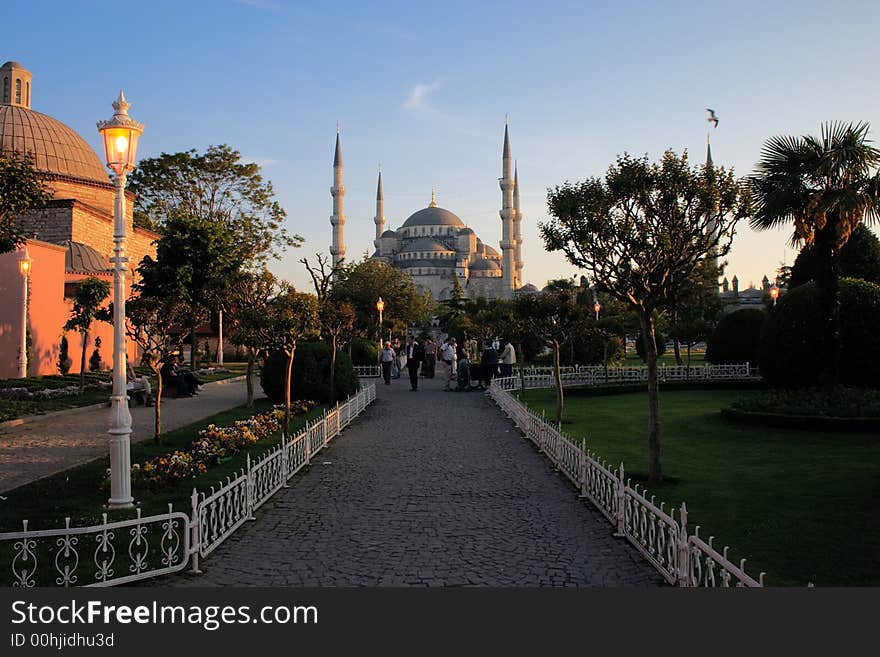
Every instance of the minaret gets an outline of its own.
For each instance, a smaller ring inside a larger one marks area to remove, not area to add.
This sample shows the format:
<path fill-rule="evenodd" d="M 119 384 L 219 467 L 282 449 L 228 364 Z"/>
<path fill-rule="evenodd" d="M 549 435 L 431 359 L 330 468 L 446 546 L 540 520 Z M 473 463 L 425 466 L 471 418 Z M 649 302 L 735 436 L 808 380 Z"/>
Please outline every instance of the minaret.
<path fill-rule="evenodd" d="M 379 168 L 376 201 L 376 214 L 374 218 L 374 222 L 376 227 L 374 244 L 376 249 L 379 250 L 379 240 L 385 229 L 384 202 L 381 167 Z"/>
<path fill-rule="evenodd" d="M 514 167 L 514 185 L 513 200 L 514 214 L 513 235 L 515 246 L 515 270 L 514 291 L 522 287 L 522 270 L 524 264 L 522 258 L 522 242 L 521 229 L 522 215 L 520 201 L 520 189 L 518 181 L 518 168 L 515 162 Z"/>
<path fill-rule="evenodd" d="M 344 257 L 346 250 L 344 243 L 343 233 L 345 221 L 343 210 L 343 201 L 345 190 L 343 183 L 343 166 L 339 131 L 337 127 L 337 133 L 333 168 L 334 172 L 333 185 L 330 190 L 333 198 L 333 213 L 331 217 L 332 233 L 332 243 L 330 251 L 334 268 Z"/>
<path fill-rule="evenodd" d="M 502 221 L 502 238 L 500 245 L 502 252 L 502 296 L 506 298 L 512 296 L 515 282 L 515 272 L 514 251 L 515 247 L 514 236 L 514 221 L 513 192 L 514 182 L 512 176 L 512 161 L 510 152 L 508 128 L 506 119 L 505 126 L 502 160 L 502 176 L 499 182 L 502 193 L 502 207 L 500 214 Z"/>

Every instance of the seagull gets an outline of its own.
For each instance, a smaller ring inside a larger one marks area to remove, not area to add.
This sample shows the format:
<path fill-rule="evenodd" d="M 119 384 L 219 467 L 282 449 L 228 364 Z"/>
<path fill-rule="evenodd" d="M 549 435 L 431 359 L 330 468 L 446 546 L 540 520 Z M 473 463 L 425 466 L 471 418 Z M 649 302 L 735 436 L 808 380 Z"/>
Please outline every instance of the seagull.
<path fill-rule="evenodd" d="M 716 114 L 714 109 L 706 108 L 710 115 L 707 121 L 711 123 L 714 123 L 714 127 L 717 128 L 718 126 L 719 120 Z"/>

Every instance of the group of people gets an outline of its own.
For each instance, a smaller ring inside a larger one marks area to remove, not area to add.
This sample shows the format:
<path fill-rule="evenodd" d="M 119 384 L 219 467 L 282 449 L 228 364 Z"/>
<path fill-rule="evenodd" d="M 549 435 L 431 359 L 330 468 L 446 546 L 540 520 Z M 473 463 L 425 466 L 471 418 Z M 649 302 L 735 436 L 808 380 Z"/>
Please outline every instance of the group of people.
<path fill-rule="evenodd" d="M 409 337 L 402 348 L 398 340 L 393 343 L 387 340 L 379 356 L 383 378 L 386 385 L 391 385 L 391 378 L 399 378 L 404 368 L 408 370 L 412 391 L 418 391 L 418 381 L 420 373 L 427 378 L 434 378 L 438 363 L 440 364 L 445 381 L 444 391 L 465 391 L 474 389 L 483 390 L 489 387 L 496 376 L 508 377 L 512 375 L 513 366 L 516 362 L 516 352 L 512 342 L 496 340 L 488 341 L 480 357 L 478 385 L 472 386 L 471 352 L 467 347 L 459 346 L 455 338 L 451 337 L 438 346 L 430 338 L 426 339 L 423 347 L 413 337 Z M 452 387 L 452 381 L 456 381 L 456 388 Z"/>

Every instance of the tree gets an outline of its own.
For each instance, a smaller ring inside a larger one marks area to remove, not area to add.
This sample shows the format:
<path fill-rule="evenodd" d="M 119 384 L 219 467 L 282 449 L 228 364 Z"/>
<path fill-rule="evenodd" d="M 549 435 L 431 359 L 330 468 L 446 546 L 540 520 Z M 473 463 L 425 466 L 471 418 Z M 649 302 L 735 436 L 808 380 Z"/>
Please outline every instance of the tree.
<path fill-rule="evenodd" d="M 666 310 L 669 322 L 669 333 L 673 341 L 676 363 L 681 366 L 683 362 L 680 351 L 681 344 L 685 344 L 688 351 L 688 366 L 690 362 L 690 348 L 696 343 L 706 339 L 723 312 L 722 302 L 718 294 L 718 279 L 724 269 L 718 266 L 714 258 L 706 258 L 697 266 L 686 284 L 681 287 L 671 299 Z"/>
<path fill-rule="evenodd" d="M 12 251 L 25 241 L 27 236 L 14 219 L 34 208 L 43 207 L 52 197 L 39 174 L 34 170 L 32 161 L 28 156 L 20 157 L 13 153 L 0 152 L 0 253 Z"/>
<path fill-rule="evenodd" d="M 839 260 L 841 277 L 861 279 L 880 284 L 880 241 L 867 225 L 861 224 L 854 230 L 844 246 L 840 249 Z M 805 284 L 815 279 L 818 266 L 815 249 L 811 246 L 805 246 L 798 255 L 791 269 L 787 287 L 792 288 Z"/>
<path fill-rule="evenodd" d="M 155 261 L 151 256 L 146 256 L 139 266 L 140 280 L 133 288 L 140 294 L 157 298 L 177 298 L 190 312 L 181 318 L 183 326 L 189 334 L 192 369 L 196 369 L 199 355 L 196 327 L 208 317 L 208 312 L 226 296 L 230 280 L 234 280 L 244 264 L 247 256 L 236 235 L 224 225 L 199 217 L 174 214 L 166 218 L 162 237 L 157 244 Z"/>
<path fill-rule="evenodd" d="M 256 360 L 270 342 L 268 334 L 269 326 L 267 322 L 269 304 L 275 293 L 278 284 L 276 279 L 268 270 L 264 269 L 257 272 L 239 272 L 235 282 L 230 286 L 227 306 L 232 327 L 231 336 L 234 343 L 245 347 L 247 355 L 246 386 L 247 390 L 246 406 L 252 409 L 254 402 L 253 374 Z"/>
<path fill-rule="evenodd" d="M 267 327 L 268 349 L 281 352 L 287 357 L 284 385 L 285 414 L 284 423 L 284 435 L 289 437 L 289 425 L 291 414 L 291 374 L 298 341 L 316 333 L 319 327 L 318 305 L 316 296 L 296 292 L 291 286 L 287 286 L 268 304 L 266 317 Z"/>
<path fill-rule="evenodd" d="M 516 316 L 523 322 L 525 331 L 538 338 L 548 347 L 552 348 L 554 353 L 554 377 L 556 389 L 556 423 L 561 426 L 564 398 L 560 362 L 562 345 L 584 331 L 587 326 L 587 316 L 583 307 L 575 303 L 573 291 L 558 289 L 538 294 L 520 294 L 515 301 Z"/>
<path fill-rule="evenodd" d="M 149 367 L 156 379 L 154 414 L 154 444 L 161 444 L 161 406 L 163 395 L 163 382 L 160 370 L 165 360 L 179 348 L 179 333 L 176 328 L 190 310 L 175 297 L 158 297 L 142 295 L 135 295 L 126 302 L 126 332 L 129 338 L 139 346 L 142 352 L 142 365 Z"/>
<path fill-rule="evenodd" d="M 94 349 L 89 360 L 89 369 L 93 372 L 101 371 L 102 367 L 102 358 L 100 352 L 100 348 L 102 344 L 101 338 L 97 336 L 94 341 Z"/>
<path fill-rule="evenodd" d="M 378 312 L 375 304 L 380 295 L 385 302 L 383 321 L 392 325 L 396 324 L 405 326 L 411 323 L 425 323 L 431 316 L 434 306 L 430 293 L 420 291 L 409 274 L 383 262 L 365 257 L 362 261 L 345 264 L 339 272 L 333 285 L 333 296 L 340 301 L 348 301 L 354 308 L 356 316 L 354 329 L 360 336 L 374 339 L 378 320 Z"/>
<path fill-rule="evenodd" d="M 816 261 L 815 277 L 824 323 L 822 346 L 823 361 L 822 384 L 829 388 L 838 384 L 840 376 L 841 332 L 840 317 L 840 253 L 852 234 L 862 222 L 875 221 L 880 217 L 880 151 L 872 146 L 868 136 L 870 127 L 868 123 L 848 124 L 832 122 L 821 125 L 821 136 L 776 136 L 765 142 L 752 182 L 756 204 L 751 223 L 752 229 L 763 230 L 790 223 L 794 226 L 792 244 L 803 243 L 814 250 Z"/>
<path fill-rule="evenodd" d="M 195 149 L 141 160 L 129 177 L 129 189 L 136 194 L 134 210 L 135 222 L 165 234 L 166 223 L 181 216 L 222 224 L 233 234 L 248 264 L 262 264 L 269 257 L 278 257 L 285 247 L 299 245 L 302 241 L 301 236 L 289 234 L 282 224 L 287 214 L 275 199 L 273 185 L 262 178 L 259 164 L 242 162 L 240 153 L 227 145 L 209 146 L 204 153 L 198 153 Z"/>
<path fill-rule="evenodd" d="M 60 342 L 59 354 L 57 362 L 57 368 L 60 374 L 64 377 L 68 373 L 72 364 L 72 361 L 69 357 L 69 344 L 66 335 L 62 335 Z"/>
<path fill-rule="evenodd" d="M 86 355 L 89 331 L 93 322 L 99 315 L 106 316 L 106 311 L 102 312 L 102 305 L 110 291 L 110 284 L 106 281 L 90 277 L 80 282 L 74 297 L 73 307 L 69 318 L 63 327 L 65 331 L 73 330 L 80 333 L 82 344 L 81 355 L 79 393 L 83 394 L 85 385 Z"/>
<path fill-rule="evenodd" d="M 747 189 L 735 180 L 732 172 L 710 166 L 691 168 L 685 152 L 680 156 L 668 150 L 659 163 L 649 163 L 648 158 L 634 158 L 625 154 L 609 167 L 604 179 L 592 178 L 580 183 L 566 183 L 548 191 L 548 205 L 552 219 L 539 225 L 543 240 L 548 251 L 562 251 L 570 263 L 586 271 L 599 289 L 625 304 L 637 316 L 646 347 L 648 406 L 649 479 L 653 484 L 662 481 L 656 338 L 657 312 L 667 306 L 689 282 L 694 272 L 706 258 L 725 255 L 729 250 L 735 224 L 750 211 Z"/>

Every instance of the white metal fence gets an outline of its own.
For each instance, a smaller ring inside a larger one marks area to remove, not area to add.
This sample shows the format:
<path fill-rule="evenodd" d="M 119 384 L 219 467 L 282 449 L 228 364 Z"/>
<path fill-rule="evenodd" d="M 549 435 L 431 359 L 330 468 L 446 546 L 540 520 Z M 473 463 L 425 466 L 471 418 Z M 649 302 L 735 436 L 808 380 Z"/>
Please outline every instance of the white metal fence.
<path fill-rule="evenodd" d="M 255 519 L 254 512 L 277 492 L 321 450 L 375 400 L 376 386 L 371 383 L 314 421 L 310 422 L 292 438 L 286 439 L 253 461 L 248 454 L 245 468 L 208 492 L 192 491 L 190 515 L 173 511 L 170 503 L 167 513 L 145 517 L 138 510 L 135 518 L 108 523 L 106 513 L 98 526 L 72 527 L 67 517 L 64 528 L 34 531 L 28 529 L 28 520 L 23 520 L 23 531 L 0 533 L 0 563 L 8 565 L 11 581 L 0 580 L 0 584 L 16 587 L 52 586 L 114 586 L 180 571 L 190 565 L 193 573 L 199 573 L 199 560 L 205 558 L 246 521 Z"/>
<path fill-rule="evenodd" d="M 688 366 L 658 366 L 658 378 L 660 382 L 715 381 L 756 381 L 760 379 L 757 369 L 746 363 L 741 364 Z M 560 368 L 564 387 L 581 386 L 623 385 L 647 382 L 647 367 L 641 366 L 613 367 L 591 366 Z M 553 367 L 527 367 L 522 369 L 526 382 L 526 388 L 541 388 L 555 386 Z M 520 377 L 517 370 L 516 378 Z"/>
<path fill-rule="evenodd" d="M 519 401 L 508 390 L 519 387 L 518 376 L 496 380 L 487 393 L 515 424 L 580 491 L 580 496 L 592 502 L 614 527 L 616 536 L 625 537 L 660 573 L 669 584 L 685 587 L 758 587 L 763 586 L 764 572 L 755 579 L 745 572 L 745 558 L 737 566 L 727 558 L 728 548 L 719 553 L 713 545 L 714 536 L 706 542 L 700 537 L 698 525 L 692 535 L 688 533 L 686 504 L 682 502 L 677 519 L 675 509 L 665 510 L 665 503 L 656 504 L 655 498 L 626 478 L 623 463 L 616 470 L 586 448 L 584 442 L 577 442 Z M 547 387 L 546 379 L 542 376 L 527 377 L 526 388 Z"/>
<path fill-rule="evenodd" d="M 354 366 L 357 376 L 361 378 L 377 378 L 381 376 L 381 365 L 357 365 Z"/>

